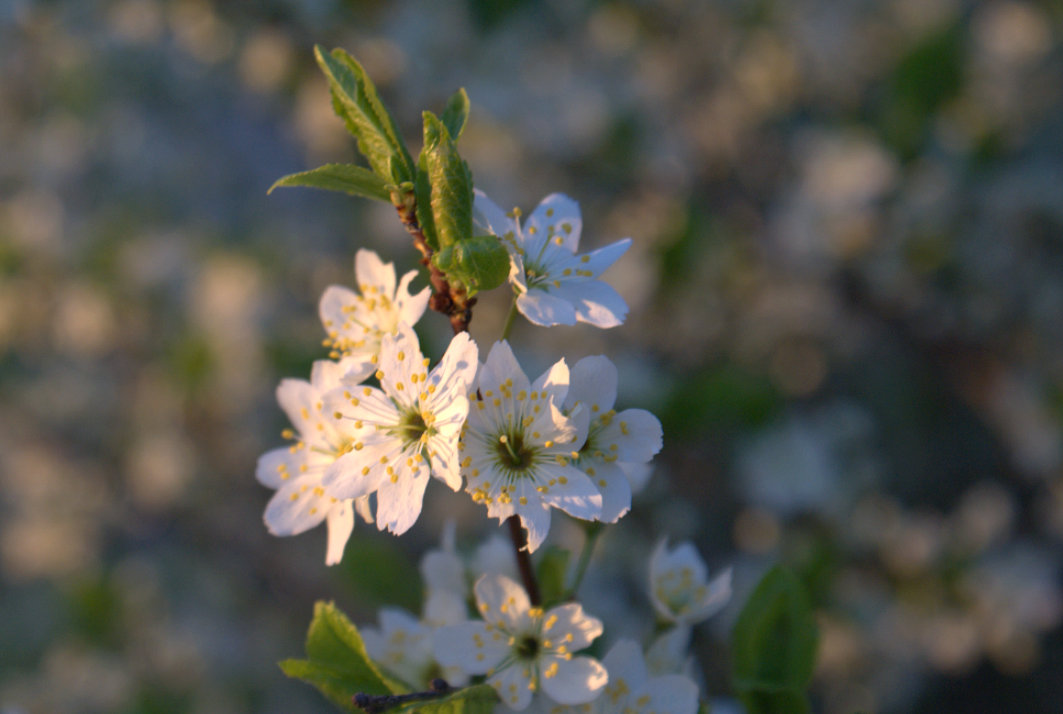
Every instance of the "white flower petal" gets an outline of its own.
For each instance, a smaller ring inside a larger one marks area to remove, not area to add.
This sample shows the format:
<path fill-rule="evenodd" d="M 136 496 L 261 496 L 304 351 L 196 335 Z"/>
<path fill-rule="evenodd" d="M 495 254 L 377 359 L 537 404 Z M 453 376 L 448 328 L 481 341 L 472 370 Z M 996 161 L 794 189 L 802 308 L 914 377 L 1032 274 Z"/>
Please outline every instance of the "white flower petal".
<path fill-rule="evenodd" d="M 649 683 L 640 694 L 649 697 L 643 711 L 664 714 L 695 714 L 698 710 L 698 687 L 692 680 L 685 676 L 674 674 L 670 674 L 651 679 Z"/>
<path fill-rule="evenodd" d="M 617 465 L 602 461 L 595 461 L 593 467 L 594 475 L 588 474 L 602 495 L 602 508 L 598 520 L 607 523 L 614 523 L 630 510 L 632 495 L 630 485 L 625 474 Z"/>
<path fill-rule="evenodd" d="M 319 302 L 319 316 L 327 333 L 334 330 L 339 331 L 347 321 L 346 306 L 357 303 L 359 299 L 358 294 L 346 287 L 335 285 L 330 285 L 325 289 Z"/>
<path fill-rule="evenodd" d="M 526 529 L 527 548 L 529 552 L 535 552 L 545 539 L 549 531 L 551 516 L 549 508 L 540 500 L 534 500 L 525 505 L 521 505 L 515 501 L 512 509 L 520 516 L 521 524 Z M 499 520 L 504 520 L 501 516 Z"/>
<path fill-rule="evenodd" d="M 411 327 L 416 324 L 425 312 L 431 293 L 431 288 L 427 286 L 414 295 L 409 291 L 409 286 L 412 280 L 417 277 L 418 271 L 414 270 L 406 273 L 401 279 L 395 295 L 395 301 L 399 308 L 399 324 Z"/>
<path fill-rule="evenodd" d="M 579 282 L 561 283 L 561 287 L 554 289 L 553 294 L 559 300 L 566 301 L 572 305 L 577 320 L 602 328 L 610 328 L 622 324 L 628 312 L 627 304 L 612 286 L 599 280 L 589 280 Z"/>
<path fill-rule="evenodd" d="M 498 385 L 505 383 L 507 379 L 513 379 L 514 383 L 512 389 L 516 392 L 530 389 L 530 384 L 514 355 L 510 346 L 507 341 L 503 340 L 494 344 L 489 352 L 486 360 L 480 368 L 477 383 L 481 390 L 492 390 L 497 389 Z"/>
<path fill-rule="evenodd" d="M 562 240 L 559 245 L 571 253 L 575 253 L 578 247 L 582 224 L 581 212 L 578 203 L 564 194 L 554 193 L 544 198 L 524 223 L 523 230 L 527 242 L 528 252 L 533 255 L 538 253 L 542 240 L 549 236 L 560 236 Z"/>
<path fill-rule="evenodd" d="M 516 225 L 514 220 L 507 216 L 503 210 L 499 207 L 479 189 L 474 189 L 474 200 L 473 213 L 474 225 L 479 233 L 489 233 L 499 236 L 503 236 L 508 232 L 516 233 Z"/>
<path fill-rule="evenodd" d="M 432 371 L 428 379 L 428 383 L 438 385 L 445 379 L 464 385 L 460 391 L 467 392 L 474 381 L 478 367 L 478 347 L 466 331 L 454 336 L 440 362 Z"/>
<path fill-rule="evenodd" d="M 547 398 L 551 399 L 557 406 L 561 405 L 568 391 L 570 380 L 570 370 L 563 358 L 552 365 L 548 370 L 538 377 L 531 386 L 532 391 L 547 392 Z"/>
<path fill-rule="evenodd" d="M 296 535 L 316 526 L 324 520 L 332 505 L 329 498 L 314 480 L 303 478 L 287 483 L 276 492 L 268 504 L 264 516 L 265 523 L 272 534 L 280 536 Z"/>
<path fill-rule="evenodd" d="M 299 473 L 299 465 L 305 462 L 305 452 L 301 450 L 293 454 L 288 447 L 281 447 L 267 452 L 259 457 L 256 468 L 256 478 L 262 485 L 275 489 L 280 488 L 286 480 Z M 283 475 L 288 473 L 288 478 Z"/>
<path fill-rule="evenodd" d="M 353 500 L 356 513 L 367 523 L 374 523 L 375 519 L 372 512 L 370 504 L 370 496 L 368 495 Z"/>
<path fill-rule="evenodd" d="M 300 379 L 286 378 L 281 381 L 276 390 L 276 397 L 281 407 L 285 412 L 296 431 L 305 438 L 309 436 L 315 431 L 314 426 L 321 417 L 316 406 L 318 395 L 309 382 Z"/>
<path fill-rule="evenodd" d="M 595 276 L 599 275 L 607 269 L 621 257 L 630 247 L 632 243 L 631 238 L 625 238 L 586 254 L 587 260 L 583 261 L 581 256 L 584 269 L 592 271 Z"/>
<path fill-rule="evenodd" d="M 587 615 L 579 603 L 568 603 L 551 609 L 545 614 L 542 634 L 543 638 L 552 641 L 555 647 L 560 644 L 565 644 L 568 652 L 573 652 L 581 650 L 587 647 L 603 633 L 603 623 L 597 618 Z"/>
<path fill-rule="evenodd" d="M 377 490 L 377 525 L 380 530 L 386 529 L 399 536 L 410 528 L 417 519 L 422 509 L 423 497 L 429 478 L 429 471 L 424 465 L 414 470 L 401 463 L 393 467 L 395 472 L 396 480 L 386 477 L 380 480 Z"/>
<path fill-rule="evenodd" d="M 591 657 L 577 657 L 567 660 L 557 657 L 545 656 L 540 659 L 541 670 L 545 673 L 554 662 L 558 665 L 554 676 L 542 676 L 540 683 L 542 689 L 549 697 L 562 704 L 580 704 L 592 701 L 597 697 L 608 681 L 608 673 L 601 663 Z"/>
<path fill-rule="evenodd" d="M 656 638 L 646 653 L 646 662 L 649 672 L 656 675 L 681 672 L 685 667 L 689 654 L 689 650 L 692 631 L 690 625 L 677 625 Z"/>
<path fill-rule="evenodd" d="M 659 420 L 651 413 L 642 409 L 627 409 L 615 415 L 600 433 L 601 443 L 610 444 L 615 443 L 619 447 L 612 452 L 622 462 L 644 463 L 650 461 L 662 448 L 662 428 Z"/>
<path fill-rule="evenodd" d="M 459 593 L 463 593 L 465 589 L 464 570 L 464 565 L 461 558 L 454 551 L 444 550 L 433 550 L 426 553 L 420 561 L 419 568 L 421 575 L 426 587 L 432 590 L 444 590 Z"/>
<path fill-rule="evenodd" d="M 604 413 L 612 409 L 616 399 L 618 384 L 618 374 L 615 365 L 604 355 L 586 357 L 580 360 L 571 368 L 570 387 L 564 402 L 564 408 L 569 411 L 579 402 L 592 409 L 592 414 Z M 594 406 L 599 408 L 593 411 Z"/>
<path fill-rule="evenodd" d="M 607 687 L 607 694 L 619 687 L 622 690 L 632 691 L 642 686 L 648 678 L 647 670 L 641 648 L 633 639 L 621 639 L 613 645 L 607 654 L 603 657 L 602 662 L 609 674 L 609 683 Z"/>
<path fill-rule="evenodd" d="M 442 665 L 459 667 L 467 674 L 485 674 L 503 660 L 509 653 L 508 639 L 496 630 L 489 629 L 486 623 L 481 621 L 468 621 L 436 629 L 433 641 L 433 649 L 436 660 Z"/>
<path fill-rule="evenodd" d="M 368 297 L 375 294 L 382 294 L 390 297 L 395 294 L 395 272 L 393 263 L 384 263 L 374 251 L 359 248 L 355 256 L 355 274 L 359 289 L 362 293 Z"/>
<path fill-rule="evenodd" d="M 532 690 L 531 686 L 533 673 L 529 667 L 520 663 L 515 663 L 487 678 L 487 683 L 494 687 L 500 698 L 510 709 L 517 711 L 525 710 L 532 699 Z"/>
<path fill-rule="evenodd" d="M 488 540 L 477 547 L 472 557 L 471 566 L 474 572 L 486 574 L 495 573 L 505 575 L 513 579 L 520 578 L 515 561 L 512 542 L 508 539 L 497 535 L 492 535 Z"/>
<path fill-rule="evenodd" d="M 693 621 L 698 621 L 708 618 L 723 608 L 730 600 L 732 593 L 732 568 L 728 568 L 707 584 L 706 589 L 700 598 L 688 617 Z"/>
<path fill-rule="evenodd" d="M 370 355 L 362 355 L 354 355 L 342 358 L 338 363 L 340 368 L 341 375 L 339 381 L 342 386 L 352 387 L 359 385 L 367 379 L 375 371 L 376 367 Z"/>
<path fill-rule="evenodd" d="M 312 364 L 310 382 L 314 389 L 321 393 L 339 386 L 345 371 L 338 361 L 327 360 L 317 360 Z M 356 357 L 355 362 L 361 362 Z"/>
<path fill-rule="evenodd" d="M 661 539 L 651 558 L 651 576 L 655 581 L 668 575 L 670 571 L 680 571 L 688 568 L 692 573 L 692 580 L 696 582 L 704 582 L 707 577 L 707 569 L 696 549 L 690 542 L 682 542 L 670 551 L 667 547 L 667 540 Z"/>
<path fill-rule="evenodd" d="M 550 488 L 542 497 L 544 503 L 563 510 L 571 516 L 585 520 L 595 520 L 601 515 L 602 496 L 595 484 L 582 472 L 571 466 L 551 465 L 544 465 L 542 471 L 551 478 L 557 479 L 558 483 Z"/>
<path fill-rule="evenodd" d="M 682 624 L 693 624 L 710 616 L 723 607 L 731 596 L 731 570 L 727 570 L 711 582 L 707 582 L 707 570 L 695 548 L 689 543 L 681 543 L 674 550 L 668 551 L 666 541 L 662 540 L 655 549 L 650 562 L 650 592 L 652 604 L 659 615 L 667 620 Z"/>
<path fill-rule="evenodd" d="M 339 563 L 342 559 L 346 544 L 354 528 L 354 513 L 351 500 L 345 500 L 333 505 L 327 515 L 327 525 L 328 535 L 326 559 L 326 565 L 333 565 Z"/>
<path fill-rule="evenodd" d="M 425 601 L 423 609 L 425 623 L 430 626 L 436 628 L 461 622 L 467 617 L 467 609 L 466 600 L 463 594 L 449 591 L 428 589 L 425 595 Z"/>
<path fill-rule="evenodd" d="M 391 607 L 385 607 L 380 610 L 378 617 L 381 628 L 384 632 L 395 632 L 400 631 L 408 633 L 416 633 L 423 628 L 418 619 L 406 611 L 399 608 Z"/>
<path fill-rule="evenodd" d="M 379 366 L 378 373 L 381 386 L 389 399 L 401 409 L 414 408 L 417 401 L 419 389 L 410 377 L 418 375 L 424 370 L 422 361 L 423 357 L 415 334 L 411 331 L 404 331 L 395 336 L 387 335 L 382 338 L 379 356 Z"/>
<path fill-rule="evenodd" d="M 519 311 L 527 319 L 534 324 L 546 327 L 558 325 L 572 325 L 576 323 L 577 317 L 576 309 L 570 301 L 557 295 L 547 293 L 542 290 L 532 289 L 517 297 L 516 303 Z"/>
<path fill-rule="evenodd" d="M 513 633 L 523 630 L 528 622 L 528 611 L 530 607 L 528 596 L 523 587 L 513 580 L 497 573 L 480 576 L 474 587 L 474 591 L 480 616 L 486 621 L 500 627 L 507 632 Z"/>
<path fill-rule="evenodd" d="M 459 457 L 457 447 L 457 441 L 460 431 L 456 430 L 454 436 L 448 439 L 440 438 L 433 438 L 429 445 L 430 450 L 431 472 L 432 476 L 442 481 L 454 491 L 458 491 L 461 487 L 462 482 Z"/>
<path fill-rule="evenodd" d="M 367 496 L 377 488 L 380 477 L 379 471 L 371 471 L 366 475 L 364 471 L 369 454 L 356 451 L 351 451 L 338 458 L 323 471 L 322 482 L 331 495 L 342 500 L 358 499 Z"/>

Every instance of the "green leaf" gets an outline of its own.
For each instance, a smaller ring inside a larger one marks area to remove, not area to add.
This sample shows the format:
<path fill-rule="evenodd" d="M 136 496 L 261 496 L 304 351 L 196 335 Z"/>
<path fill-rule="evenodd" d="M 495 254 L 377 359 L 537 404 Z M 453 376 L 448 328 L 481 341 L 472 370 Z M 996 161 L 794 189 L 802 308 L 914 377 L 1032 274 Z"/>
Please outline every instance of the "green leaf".
<path fill-rule="evenodd" d="M 351 699 L 359 692 L 373 695 L 406 693 L 408 689 L 401 684 L 384 676 L 369 658 L 357 629 L 333 603 L 318 602 L 315 606 L 314 616 L 309 629 L 306 644 L 307 660 L 286 660 L 280 663 L 281 669 L 290 677 L 301 679 L 311 684 L 342 709 L 349 712 L 360 712 Z"/>
<path fill-rule="evenodd" d="M 483 235 L 461 240 L 442 249 L 433 256 L 433 262 L 451 281 L 455 279 L 463 284 L 470 297 L 480 291 L 495 289 L 505 281 L 509 272 L 509 257 L 507 251 L 495 235 Z"/>
<path fill-rule="evenodd" d="M 411 714 L 415 712 L 422 714 L 490 714 L 499 700 L 493 688 L 485 684 L 475 686 L 467 687 L 443 697 L 425 702 L 410 703 L 390 711 L 400 714 Z"/>
<path fill-rule="evenodd" d="M 440 118 L 446 127 L 451 138 L 456 142 L 460 137 L 464 129 L 470 110 L 470 104 L 468 96 L 464 88 L 459 88 L 449 99 Z"/>
<path fill-rule="evenodd" d="M 566 593 L 566 576 L 571 553 L 567 550 L 554 546 L 550 546 L 545 551 L 536 569 L 542 602 L 547 606 L 563 599 Z"/>
<path fill-rule="evenodd" d="M 801 582 L 788 570 L 777 565 L 764 576 L 750 597 L 738 618 L 732 636 L 733 682 L 750 714 L 761 712 L 805 712 L 809 709 L 804 693 L 812 674 L 818 637 L 812 612 Z"/>
<path fill-rule="evenodd" d="M 334 110 L 343 119 L 348 130 L 357 140 L 359 149 L 369 162 L 375 173 L 383 180 L 396 184 L 413 178 L 412 161 L 400 135 L 394 120 L 380 99 L 373 84 L 360 64 L 342 49 L 336 49 L 328 54 L 319 44 L 315 49 L 315 58 L 329 82 Z"/>
<path fill-rule="evenodd" d="M 328 164 L 311 170 L 287 175 L 277 180 L 270 188 L 268 194 L 278 187 L 302 186 L 343 192 L 357 196 L 386 201 L 390 201 L 390 194 L 384 181 L 372 172 L 362 167 L 350 164 Z"/>
<path fill-rule="evenodd" d="M 471 174 L 466 163 L 460 156 L 446 126 L 430 112 L 424 112 L 424 145 L 421 153 L 429 182 L 431 208 L 440 249 L 444 249 L 456 242 L 470 238 L 472 234 L 473 187 Z"/>
<path fill-rule="evenodd" d="M 424 152 L 419 158 L 418 167 L 414 183 L 416 216 L 422 232 L 430 248 L 434 251 L 439 250 L 439 242 L 431 207 L 431 189 Z"/>

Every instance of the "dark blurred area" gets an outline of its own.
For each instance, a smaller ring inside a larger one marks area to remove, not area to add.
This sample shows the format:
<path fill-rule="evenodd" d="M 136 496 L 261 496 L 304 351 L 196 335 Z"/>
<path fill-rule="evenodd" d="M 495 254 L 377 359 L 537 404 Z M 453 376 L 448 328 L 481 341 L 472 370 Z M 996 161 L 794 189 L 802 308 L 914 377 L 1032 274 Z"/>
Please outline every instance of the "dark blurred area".
<path fill-rule="evenodd" d="M 564 191 L 582 203 L 585 249 L 632 235 L 634 247 L 606 276 L 632 307 L 627 325 L 611 330 L 518 326 L 513 337 L 530 369 L 603 352 L 621 369 L 621 404 L 654 410 L 665 425 L 665 447 L 632 513 L 606 534 L 583 604 L 605 618 L 646 618 L 645 558 L 658 538 L 692 539 L 713 567 L 735 565 L 736 602 L 695 636 L 705 696 L 728 698 L 727 629 L 760 572 L 780 559 L 800 572 L 816 603 L 821 639 L 813 697 L 817 712 L 1060 712 L 1063 700 L 1063 429 L 1063 1 L 892 0 L 885 2 L 533 2 L 124 0 L 89 2 L 0 0 L 0 713 L 330 711 L 316 691 L 284 677 L 275 662 L 300 654 L 314 599 L 333 599 L 359 622 L 373 621 L 382 603 L 418 608 L 417 560 L 456 514 L 462 543 L 496 531 L 467 497 L 432 483 L 421 522 L 400 539 L 359 523 L 340 567 L 324 567 L 324 529 L 286 540 L 269 537 L 260 518 L 270 493 L 253 480 L 257 455 L 278 444 L 285 422 L 272 391 L 282 376 L 307 377 L 312 359 L 325 357 L 316 301 L 329 283 L 351 284 L 354 249 L 369 246 L 406 271 L 417 259 L 390 206 L 301 189 L 266 190 L 280 175 L 357 157 L 313 61 L 312 44 L 344 47 L 365 65 L 417 151 L 422 108 L 440 111 L 449 93 L 465 85 L 474 108 L 460 146 L 479 186 L 501 205 L 532 209 L 547 192 Z M 482 297 L 471 330 L 482 346 L 497 338 L 507 306 L 505 290 Z M 441 316 L 425 316 L 425 338 L 439 356 L 448 328 Z"/>

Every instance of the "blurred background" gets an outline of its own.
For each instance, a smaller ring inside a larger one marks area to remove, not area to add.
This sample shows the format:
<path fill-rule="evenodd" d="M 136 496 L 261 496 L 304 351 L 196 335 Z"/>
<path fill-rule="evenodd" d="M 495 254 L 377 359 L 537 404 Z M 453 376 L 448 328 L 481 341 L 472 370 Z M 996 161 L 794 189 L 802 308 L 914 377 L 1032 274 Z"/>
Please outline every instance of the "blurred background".
<path fill-rule="evenodd" d="M 1063 467 L 1063 2 L 1052 0 L 829 2 L 392 1 L 0 0 L 0 712 L 330 712 L 316 691 L 282 676 L 275 661 L 299 655 L 315 599 L 334 599 L 358 622 L 374 622 L 381 603 L 419 607 L 416 562 L 455 515 L 460 546 L 498 531 L 466 497 L 432 483 L 421 521 L 400 540 L 360 523 L 340 567 L 324 567 L 324 529 L 286 540 L 269 537 L 260 519 L 270 493 L 253 480 L 255 462 L 287 425 L 272 392 L 282 376 L 307 377 L 312 359 L 325 357 L 315 303 L 327 284 L 351 284 L 353 250 L 370 246 L 406 271 L 417 258 L 389 206 L 303 189 L 265 190 L 281 175 L 356 156 L 311 57 L 314 42 L 350 50 L 372 75 L 416 152 L 421 113 L 465 85 L 474 107 L 461 147 L 479 186 L 501 205 L 531 210 L 545 193 L 564 191 L 582 203 L 586 249 L 632 235 L 634 247 L 607 275 L 632 307 L 629 321 L 618 329 L 517 327 L 527 371 L 606 352 L 621 368 L 621 404 L 654 410 L 665 425 L 665 447 L 631 515 L 607 531 L 583 593 L 587 609 L 611 622 L 647 623 L 646 558 L 658 538 L 692 539 L 712 567 L 735 566 L 736 601 L 695 635 L 705 695 L 728 697 L 727 632 L 750 587 L 769 564 L 783 560 L 802 574 L 816 605 L 822 637 L 813 694 L 817 712 L 1059 712 L 1063 698 Z M 497 338 L 507 305 L 501 290 L 482 297 L 472 328 L 482 347 Z M 425 339 L 438 357 L 449 331 L 444 318 L 425 316 Z M 579 545 L 575 532 L 556 519 L 556 538 Z"/>

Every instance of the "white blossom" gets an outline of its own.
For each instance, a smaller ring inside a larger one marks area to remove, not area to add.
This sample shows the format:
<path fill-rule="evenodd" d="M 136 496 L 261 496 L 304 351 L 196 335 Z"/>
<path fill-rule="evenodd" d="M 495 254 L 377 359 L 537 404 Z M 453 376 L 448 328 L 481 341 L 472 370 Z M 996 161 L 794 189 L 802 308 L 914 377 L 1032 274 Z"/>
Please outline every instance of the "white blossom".
<path fill-rule="evenodd" d="M 527 593 L 519 584 L 502 575 L 483 575 L 474 587 L 478 609 L 483 619 L 437 629 L 435 640 L 435 656 L 441 664 L 457 666 L 468 675 L 487 675 L 487 681 L 510 709 L 523 710 L 528 706 L 534 693 L 540 690 L 553 701 L 562 704 L 581 704 L 593 700 L 607 683 L 608 675 L 601 663 L 590 657 L 572 655 L 591 644 L 602 632 L 602 622 L 584 613 L 582 605 L 569 603 L 546 610 L 531 606 Z"/>
<path fill-rule="evenodd" d="M 662 540 L 655 549 L 650 561 L 650 593 L 653 606 L 663 620 L 682 625 L 692 625 L 709 617 L 721 609 L 729 601 L 731 594 L 731 569 L 729 568 L 709 582 L 706 567 L 692 544 L 684 542 L 669 551 L 666 540 Z"/>
<path fill-rule="evenodd" d="M 528 550 L 535 551 L 546 537 L 550 526 L 550 508 L 559 508 L 577 518 L 591 520 L 600 516 L 602 497 L 590 479 L 573 465 L 586 438 L 588 421 L 587 410 L 577 409 L 567 416 L 559 409 L 568 391 L 569 371 L 563 360 L 558 361 L 532 384 L 519 366 L 508 344 L 503 341 L 495 344 L 479 370 L 475 390 L 469 394 L 472 404 L 462 442 L 462 469 L 467 481 L 466 488 L 475 501 L 486 504 L 489 516 L 503 520 L 517 514 L 527 532 Z"/>
<path fill-rule="evenodd" d="M 511 265 L 509 279 L 517 295 L 517 309 L 530 321 L 539 326 L 572 325 L 578 321 L 605 328 L 621 325 L 627 313 L 627 306 L 622 297 L 609 285 L 597 278 L 629 248 L 632 239 L 626 238 L 587 254 L 577 255 L 582 223 L 579 205 L 569 197 L 555 193 L 546 197 L 521 226 L 517 209 L 508 216 L 482 192 L 476 191 L 474 205 L 474 219 L 477 229 L 500 237 L 509 252 Z"/>
<path fill-rule="evenodd" d="M 648 475 L 646 465 L 662 447 L 662 430 L 659 419 L 644 409 L 628 409 L 618 413 L 613 408 L 617 394 L 618 377 L 616 367 L 605 356 L 592 356 L 579 360 L 572 369 L 569 389 L 563 405 L 564 412 L 569 413 L 581 406 L 589 411 L 590 419 L 587 439 L 579 451 L 579 458 L 573 463 L 590 477 L 602 494 L 602 511 L 598 520 L 614 523 L 630 509 L 632 494 L 643 486 Z"/>
<path fill-rule="evenodd" d="M 699 705 L 697 685 L 689 678 L 675 673 L 661 676 L 652 676 L 636 641 L 625 639 L 617 642 L 604 657 L 602 663 L 608 671 L 609 680 L 603 692 L 597 699 L 585 704 L 574 706 L 564 706 L 538 700 L 537 714 L 696 714 Z"/>
<path fill-rule="evenodd" d="M 453 338 L 440 363 L 428 372 L 429 360 L 422 355 L 416 336 L 412 331 L 405 330 L 394 336 L 384 335 L 376 375 L 381 387 L 362 386 L 355 389 L 334 391 L 329 402 L 336 423 L 350 422 L 365 435 L 353 445 L 360 467 L 358 474 L 342 473 L 326 481 L 326 487 L 341 497 L 360 492 L 364 481 L 375 486 L 377 527 L 398 534 L 405 533 L 420 515 L 424 492 L 430 475 L 441 480 L 454 490 L 460 489 L 461 477 L 458 462 L 458 443 L 468 410 L 467 392 L 474 377 L 477 366 L 477 347 L 467 333 L 460 333 Z"/>
<path fill-rule="evenodd" d="M 342 498 L 325 488 L 325 480 L 331 475 L 342 477 L 356 473 L 358 468 L 352 449 L 362 433 L 353 422 L 339 422 L 328 416 L 324 408 L 326 394 L 347 384 L 361 382 L 372 370 L 372 364 L 352 356 L 339 362 L 323 360 L 314 363 L 310 381 L 285 378 L 277 388 L 277 399 L 295 429 L 285 430 L 285 436 L 295 441 L 292 445 L 272 450 L 261 456 L 256 467 L 256 478 L 264 485 L 277 491 L 268 504 L 263 518 L 271 534 L 284 536 L 300 534 L 327 519 L 328 537 L 326 564 L 331 565 L 339 562 L 354 524 L 353 506 L 368 518 L 368 489 L 364 483 L 348 490 Z"/>
<path fill-rule="evenodd" d="M 322 295 L 319 306 L 319 313 L 327 335 L 323 344 L 331 350 L 330 356 L 335 359 L 347 356 L 375 357 L 379 351 L 382 338 L 386 335 L 394 335 L 404 328 L 411 328 L 425 312 L 431 289 L 427 287 L 415 295 L 410 295 L 409 284 L 418 275 L 416 270 L 407 272 L 397 286 L 393 263 L 383 263 L 377 253 L 360 248 L 355 255 L 355 274 L 359 293 L 342 286 L 329 286 Z"/>
<path fill-rule="evenodd" d="M 471 556 L 463 558 L 456 551 L 454 541 L 455 522 L 451 520 L 446 523 L 440 548 L 427 551 L 420 562 L 419 568 L 425 588 L 424 621 L 433 626 L 453 624 L 466 618 L 466 604 L 472 596 L 473 581 L 480 575 L 496 573 L 513 578 L 519 577 L 514 555 L 512 542 L 495 534 L 477 546 Z"/>
<path fill-rule="evenodd" d="M 464 686 L 469 678 L 457 667 L 445 667 L 439 664 L 434 655 L 433 643 L 434 629 L 430 624 L 419 621 L 407 612 L 397 608 L 383 608 L 379 614 L 380 627 L 364 626 L 359 629 L 367 652 L 373 661 L 415 689 L 428 690 L 434 678 L 442 678 L 453 686 Z"/>

